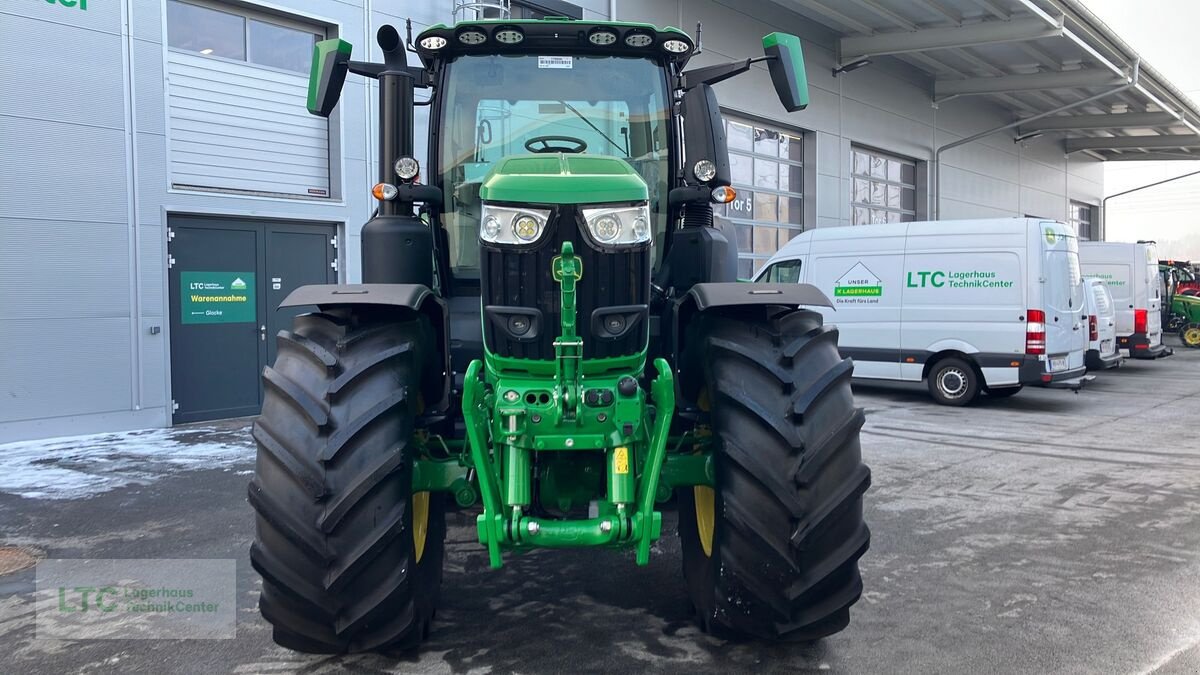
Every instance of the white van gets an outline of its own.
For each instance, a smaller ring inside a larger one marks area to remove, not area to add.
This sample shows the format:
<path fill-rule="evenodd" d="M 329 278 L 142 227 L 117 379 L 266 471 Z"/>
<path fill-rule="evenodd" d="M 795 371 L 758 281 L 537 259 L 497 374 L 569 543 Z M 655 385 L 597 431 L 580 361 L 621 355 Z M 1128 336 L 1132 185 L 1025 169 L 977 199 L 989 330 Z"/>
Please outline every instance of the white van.
<path fill-rule="evenodd" d="M 1116 327 L 1118 348 L 1135 358 L 1158 358 L 1173 353 L 1162 342 L 1162 281 L 1159 273 L 1157 249 L 1154 243 L 1084 242 L 1079 245 L 1080 264 L 1085 277 L 1102 279 L 1109 288 L 1116 307 Z"/>
<path fill-rule="evenodd" d="M 1026 384 L 1077 389 L 1088 380 L 1084 360 L 1088 334 L 1084 310 L 1085 301 L 1074 230 L 1061 223 L 1033 218 L 922 222 L 814 229 L 796 236 L 767 262 L 755 281 L 810 283 L 830 296 L 833 308 L 814 308 L 839 329 L 841 352 L 855 361 L 854 378 L 927 382 L 932 395 L 940 404 L 966 405 L 983 391 L 995 396 L 1011 396 Z"/>
<path fill-rule="evenodd" d="M 1117 347 L 1115 309 L 1112 297 L 1104 281 L 1096 278 L 1085 278 L 1086 315 L 1088 323 L 1089 337 L 1088 348 L 1085 358 L 1085 364 L 1089 370 L 1098 370 L 1119 367 L 1124 360 Z"/>

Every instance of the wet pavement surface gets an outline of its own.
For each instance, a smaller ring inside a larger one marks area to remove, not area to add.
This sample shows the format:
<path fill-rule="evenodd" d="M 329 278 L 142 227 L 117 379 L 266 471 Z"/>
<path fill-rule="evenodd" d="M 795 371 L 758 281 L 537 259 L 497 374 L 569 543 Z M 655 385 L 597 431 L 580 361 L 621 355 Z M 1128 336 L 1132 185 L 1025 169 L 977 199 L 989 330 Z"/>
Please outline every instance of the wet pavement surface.
<path fill-rule="evenodd" d="M 254 456 L 245 421 L 70 440 L 0 446 L 0 546 L 22 546 L 53 558 L 231 558 L 237 561 L 237 630 L 235 640 L 35 640 L 32 569 L 0 576 L 0 647 L 6 672 L 548 672 L 643 672 L 1094 673 L 1200 673 L 1200 409 L 1200 351 L 1178 350 L 1175 357 L 1101 374 L 1082 394 L 1034 389 L 960 410 L 936 406 L 919 385 L 855 387 L 858 401 L 869 413 L 861 440 L 874 480 L 865 505 L 874 540 L 862 563 L 865 590 L 846 631 L 811 645 L 732 643 L 707 637 L 692 622 L 681 574 L 674 513 L 668 512 L 649 567 L 637 568 L 630 554 L 602 551 L 544 551 L 507 559 L 503 570 L 491 571 L 474 535 L 473 513 L 451 515 L 442 603 L 431 638 L 418 653 L 318 658 L 275 647 L 255 605 L 260 582 L 247 559 L 254 519 L 244 497 Z"/>

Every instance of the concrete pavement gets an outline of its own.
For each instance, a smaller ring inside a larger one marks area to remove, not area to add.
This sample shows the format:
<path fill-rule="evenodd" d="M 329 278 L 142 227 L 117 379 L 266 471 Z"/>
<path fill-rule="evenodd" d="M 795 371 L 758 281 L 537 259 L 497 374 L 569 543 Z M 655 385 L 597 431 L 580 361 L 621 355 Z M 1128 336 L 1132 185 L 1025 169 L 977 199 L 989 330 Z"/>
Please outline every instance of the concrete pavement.
<path fill-rule="evenodd" d="M 1153 362 L 1132 362 L 1118 372 L 1104 373 L 1080 394 L 1033 389 L 959 410 L 936 406 L 920 386 L 856 387 L 856 396 L 868 413 L 862 448 L 875 477 L 865 504 L 873 545 L 862 561 L 865 591 L 847 631 L 812 645 L 731 644 L 699 634 L 691 619 L 681 577 L 674 514 L 669 512 L 649 567 L 637 569 L 630 554 L 589 551 L 539 552 L 507 559 L 505 569 L 491 572 L 475 539 L 473 513 L 452 515 L 441 607 L 431 639 L 419 653 L 342 657 L 309 657 L 277 648 L 255 607 L 260 581 L 246 560 L 254 522 L 244 494 L 254 455 L 242 422 L 177 429 L 154 441 L 188 446 L 191 461 L 177 464 L 123 449 L 120 439 L 105 441 L 112 472 L 97 468 L 95 453 L 60 445 L 46 451 L 42 465 L 0 445 L 0 545 L 33 546 L 53 558 L 236 558 L 238 627 L 236 640 L 49 641 L 33 639 L 32 570 L 0 577 L 0 644 L 9 672 L 385 672 L 689 672 L 812 671 L 885 673 L 1190 673 L 1200 671 L 1200 411 L 1200 351 L 1179 350 L 1174 358 Z M 81 471 L 98 476 L 73 492 L 45 494 L 27 475 L 19 488 L 4 488 L 5 457 L 20 455 L 23 469 Z"/>

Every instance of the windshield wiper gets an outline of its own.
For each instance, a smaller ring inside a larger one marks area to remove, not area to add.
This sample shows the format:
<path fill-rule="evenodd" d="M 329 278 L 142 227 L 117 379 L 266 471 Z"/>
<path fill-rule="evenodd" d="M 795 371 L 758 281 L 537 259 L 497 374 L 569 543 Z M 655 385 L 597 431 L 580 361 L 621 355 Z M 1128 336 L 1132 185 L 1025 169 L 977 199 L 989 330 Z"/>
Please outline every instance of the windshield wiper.
<path fill-rule="evenodd" d="M 557 101 L 562 104 L 565 108 L 569 110 L 611 144 L 625 154 L 626 158 L 632 157 L 625 148 L 616 142 L 601 130 L 585 116 L 573 106 L 569 103 L 563 100 Z"/>

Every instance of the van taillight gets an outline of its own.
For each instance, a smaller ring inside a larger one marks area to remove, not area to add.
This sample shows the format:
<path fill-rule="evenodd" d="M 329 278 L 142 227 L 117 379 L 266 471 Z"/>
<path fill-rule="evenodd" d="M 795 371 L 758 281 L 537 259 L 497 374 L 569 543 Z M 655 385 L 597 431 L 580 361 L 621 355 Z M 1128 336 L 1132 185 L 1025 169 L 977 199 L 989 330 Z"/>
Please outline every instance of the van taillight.
<path fill-rule="evenodd" d="M 1046 352 L 1046 319 L 1045 312 L 1041 310 L 1029 309 L 1027 313 L 1026 342 L 1026 354 L 1031 355 L 1044 355 Z"/>
<path fill-rule="evenodd" d="M 1143 334 L 1148 333 L 1148 311 L 1145 309 L 1135 309 L 1134 316 L 1134 334 Z"/>
<path fill-rule="evenodd" d="M 1099 339 L 1098 330 L 1098 318 L 1094 315 L 1089 315 L 1089 341 L 1095 341 Z"/>

